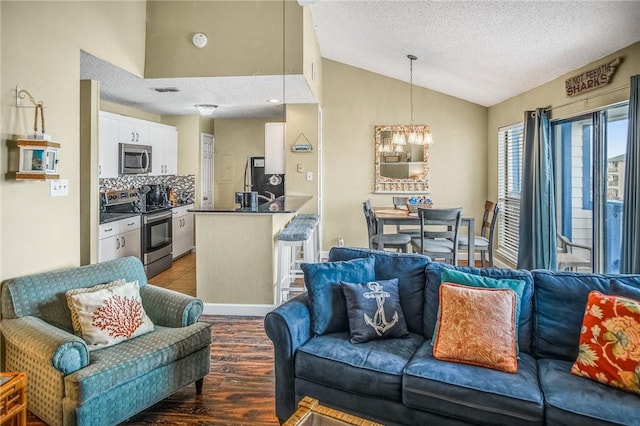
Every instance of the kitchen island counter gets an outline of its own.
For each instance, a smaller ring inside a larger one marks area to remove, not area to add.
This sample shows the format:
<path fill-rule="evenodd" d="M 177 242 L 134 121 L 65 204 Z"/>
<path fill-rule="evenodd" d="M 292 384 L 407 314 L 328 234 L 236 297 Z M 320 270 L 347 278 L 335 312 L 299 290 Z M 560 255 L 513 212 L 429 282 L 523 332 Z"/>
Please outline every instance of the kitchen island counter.
<path fill-rule="evenodd" d="M 194 209 L 197 245 L 196 256 L 196 279 L 197 295 L 205 304 L 205 314 L 248 315 L 264 315 L 273 308 L 274 303 L 278 250 L 278 235 L 298 213 L 315 213 L 314 196 L 286 195 L 264 204 L 255 211 L 237 210 L 212 210 Z"/>
<path fill-rule="evenodd" d="M 197 213 L 229 213 L 252 214 L 264 214 L 287 213 L 295 213 L 302 209 L 313 197 L 306 195 L 286 195 L 277 198 L 273 201 L 264 203 L 258 206 L 257 209 L 253 210 L 249 208 L 225 209 L 191 209 L 190 211 Z"/>

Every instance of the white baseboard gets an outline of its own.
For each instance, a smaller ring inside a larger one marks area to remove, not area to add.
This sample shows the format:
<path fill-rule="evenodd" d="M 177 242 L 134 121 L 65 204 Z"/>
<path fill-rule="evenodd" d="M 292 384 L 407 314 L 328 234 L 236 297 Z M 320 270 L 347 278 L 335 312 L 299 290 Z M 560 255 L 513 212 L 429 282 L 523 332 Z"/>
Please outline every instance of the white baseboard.
<path fill-rule="evenodd" d="M 204 303 L 203 315 L 216 315 L 239 316 L 260 316 L 264 317 L 267 313 L 274 309 L 274 305 L 243 304 L 230 304 L 208 303 Z"/>

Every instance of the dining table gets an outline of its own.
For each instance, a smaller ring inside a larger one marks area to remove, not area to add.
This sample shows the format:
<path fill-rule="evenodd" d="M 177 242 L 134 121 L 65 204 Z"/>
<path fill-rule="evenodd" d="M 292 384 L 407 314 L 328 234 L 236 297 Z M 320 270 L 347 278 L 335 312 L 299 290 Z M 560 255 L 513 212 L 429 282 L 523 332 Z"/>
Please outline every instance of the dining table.
<path fill-rule="evenodd" d="M 420 219 L 417 212 L 413 213 L 406 209 L 400 209 L 392 207 L 373 207 L 373 213 L 377 222 L 378 236 L 378 250 L 383 250 L 383 241 L 384 225 L 420 225 Z M 468 246 L 469 260 L 475 259 L 475 217 L 461 217 L 461 226 L 466 227 L 468 236 Z M 475 262 L 470 262 L 469 266 L 475 266 Z"/>

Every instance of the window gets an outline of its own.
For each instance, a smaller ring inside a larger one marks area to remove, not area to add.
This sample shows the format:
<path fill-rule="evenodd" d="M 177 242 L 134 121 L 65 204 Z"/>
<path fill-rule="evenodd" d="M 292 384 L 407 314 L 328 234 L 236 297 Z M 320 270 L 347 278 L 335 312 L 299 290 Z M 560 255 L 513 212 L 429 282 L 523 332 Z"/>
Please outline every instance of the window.
<path fill-rule="evenodd" d="M 523 143 L 523 123 L 507 127 L 500 128 L 498 132 L 498 203 L 501 212 L 498 222 L 498 244 L 497 253 L 514 264 L 517 264 L 518 254 L 520 205 L 520 197 Z"/>

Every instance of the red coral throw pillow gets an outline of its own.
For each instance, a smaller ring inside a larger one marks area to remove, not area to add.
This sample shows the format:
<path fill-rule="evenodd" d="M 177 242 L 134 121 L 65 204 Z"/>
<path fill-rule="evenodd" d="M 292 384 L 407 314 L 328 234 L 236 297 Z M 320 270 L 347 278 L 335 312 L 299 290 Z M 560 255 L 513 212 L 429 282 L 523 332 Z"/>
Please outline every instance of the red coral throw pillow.
<path fill-rule="evenodd" d="M 588 378 L 613 387 L 640 395 L 640 301 L 619 296 L 605 295 L 597 291 L 592 291 L 589 295 L 584 317 L 579 344 L 579 354 L 571 370 L 572 374 Z"/>
<path fill-rule="evenodd" d="M 100 289 L 96 291 L 69 295 L 70 301 L 70 306 L 74 309 L 81 327 L 82 335 L 90 350 L 101 349 L 149 332 L 154 329 L 154 325 L 144 310 L 139 293 L 139 283 L 135 281 L 118 286 Z"/>

